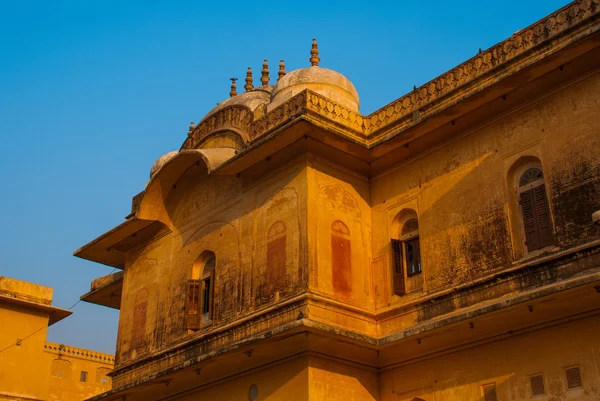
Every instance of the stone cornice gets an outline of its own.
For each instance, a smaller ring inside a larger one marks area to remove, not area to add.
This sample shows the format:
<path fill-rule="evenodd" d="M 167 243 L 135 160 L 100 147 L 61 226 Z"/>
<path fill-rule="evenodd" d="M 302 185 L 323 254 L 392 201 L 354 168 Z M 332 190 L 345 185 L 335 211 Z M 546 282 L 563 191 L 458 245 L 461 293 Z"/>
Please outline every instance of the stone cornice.
<path fill-rule="evenodd" d="M 596 22 L 600 16 L 600 0 L 579 0 L 568 5 L 506 39 L 427 83 L 367 116 L 350 110 L 311 90 L 305 90 L 258 119 L 249 109 L 242 106 L 227 107 L 206 118 L 191 132 L 181 149 L 191 149 L 197 147 L 208 135 L 225 130 L 231 130 L 239 134 L 248 145 L 299 117 L 318 124 L 350 138 L 368 148 L 372 147 L 409 128 L 470 96 L 480 92 L 507 77 L 551 55 L 598 30 Z"/>
<path fill-rule="evenodd" d="M 515 33 L 511 37 L 480 53 L 449 71 L 376 111 L 367 117 L 366 127 L 370 138 L 383 135 L 392 128 L 396 130 L 406 128 L 414 122 L 440 110 L 453 98 L 463 99 L 469 95 L 479 92 L 484 88 L 496 83 L 501 79 L 530 65 L 542 58 L 556 52 L 579 39 L 592 33 L 584 29 L 585 22 L 596 20 L 600 15 L 600 0 L 581 0 L 575 1 L 551 14 L 539 21 Z M 533 51 L 549 44 L 553 45 L 543 54 L 533 57 Z M 443 103 L 429 108 L 425 113 L 420 109 L 430 106 L 434 102 Z M 415 119 L 414 112 L 420 112 Z M 496 78 L 485 80 L 488 76 Z"/>

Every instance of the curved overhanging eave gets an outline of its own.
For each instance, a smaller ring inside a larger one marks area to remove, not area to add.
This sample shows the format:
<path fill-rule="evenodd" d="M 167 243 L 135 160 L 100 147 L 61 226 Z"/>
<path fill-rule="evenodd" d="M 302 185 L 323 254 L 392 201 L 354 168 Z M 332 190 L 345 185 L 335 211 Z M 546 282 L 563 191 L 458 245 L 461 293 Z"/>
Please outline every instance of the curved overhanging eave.
<path fill-rule="evenodd" d="M 201 168 L 201 174 L 210 174 L 227 160 L 235 155 L 235 150 L 227 148 L 214 148 L 210 149 L 203 149 L 185 150 L 180 152 L 157 171 L 148 184 L 140 202 L 140 206 L 132 217 L 83 246 L 74 252 L 74 256 L 121 269 L 125 268 L 125 255 L 127 251 L 142 244 L 162 232 L 174 230 L 172 224 L 165 211 L 164 201 L 177 181 L 190 167 L 195 166 Z"/>

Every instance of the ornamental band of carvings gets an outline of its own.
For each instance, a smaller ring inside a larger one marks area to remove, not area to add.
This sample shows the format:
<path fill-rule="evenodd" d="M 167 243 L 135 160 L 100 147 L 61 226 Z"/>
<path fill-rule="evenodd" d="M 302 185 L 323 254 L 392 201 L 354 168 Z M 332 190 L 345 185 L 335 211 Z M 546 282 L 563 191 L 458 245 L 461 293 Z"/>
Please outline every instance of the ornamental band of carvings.
<path fill-rule="evenodd" d="M 249 139 L 246 133 L 250 132 L 250 125 L 253 119 L 253 114 L 251 110 L 243 106 L 236 105 L 223 108 L 204 120 L 191 132 L 189 137 L 184 144 L 183 149 L 191 149 L 197 147 L 208 135 L 217 131 L 232 130 L 244 136 L 242 138 L 246 143 Z"/>
<path fill-rule="evenodd" d="M 218 111 L 192 131 L 190 139 L 186 140 L 182 148 L 187 149 L 196 147 L 207 135 L 218 130 L 234 127 L 248 136 L 244 141 L 253 141 L 303 114 L 312 114 L 335 122 L 362 136 L 374 136 L 392 123 L 401 129 L 414 123 L 413 112 L 426 113 L 422 108 L 437 100 L 448 97 L 458 89 L 489 73 L 497 72 L 497 67 L 511 61 L 520 62 L 512 71 L 516 71 L 536 60 L 525 59 L 532 49 L 545 43 L 561 34 L 567 35 L 577 25 L 600 14 L 600 0 L 582 0 L 574 2 L 532 25 L 516 33 L 506 40 L 481 53 L 451 70 L 367 116 L 352 111 L 310 90 L 305 90 L 257 120 L 253 121 L 253 112 L 241 106 L 234 106 Z M 552 48 L 553 52 L 568 44 L 570 36 L 564 42 Z M 470 89 L 480 90 L 482 86 L 487 86 L 494 82 L 487 82 Z"/>

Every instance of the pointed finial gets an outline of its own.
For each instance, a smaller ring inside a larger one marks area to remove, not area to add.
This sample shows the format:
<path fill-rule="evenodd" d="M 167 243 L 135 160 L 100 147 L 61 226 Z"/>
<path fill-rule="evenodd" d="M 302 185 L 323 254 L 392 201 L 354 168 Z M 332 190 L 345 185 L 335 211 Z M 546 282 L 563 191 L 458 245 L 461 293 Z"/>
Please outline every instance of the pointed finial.
<path fill-rule="evenodd" d="M 267 60 L 265 59 L 263 63 L 263 67 L 261 72 L 262 74 L 261 78 L 261 82 L 263 86 L 267 86 L 269 83 L 270 78 L 269 77 L 269 72 Z"/>
<path fill-rule="evenodd" d="M 231 78 L 229 79 L 233 82 L 231 84 L 230 97 L 233 97 L 237 95 L 236 84 L 237 78 Z"/>
<path fill-rule="evenodd" d="M 280 60 L 279 68 L 278 73 L 278 80 L 276 81 L 279 81 L 282 77 L 286 75 L 284 60 Z"/>
<path fill-rule="evenodd" d="M 310 52 L 311 56 L 309 60 L 310 61 L 312 66 L 318 66 L 320 59 L 318 55 L 319 54 L 317 41 L 316 38 L 313 38 L 311 51 Z"/>
<path fill-rule="evenodd" d="M 191 121 L 189 127 L 188 136 L 191 136 L 192 133 L 195 128 L 195 125 L 193 121 Z"/>
<path fill-rule="evenodd" d="M 252 91 L 254 89 L 253 82 L 252 72 L 251 67 L 248 67 L 248 68 L 245 80 L 245 84 L 244 89 L 245 87 L 246 92 Z"/>

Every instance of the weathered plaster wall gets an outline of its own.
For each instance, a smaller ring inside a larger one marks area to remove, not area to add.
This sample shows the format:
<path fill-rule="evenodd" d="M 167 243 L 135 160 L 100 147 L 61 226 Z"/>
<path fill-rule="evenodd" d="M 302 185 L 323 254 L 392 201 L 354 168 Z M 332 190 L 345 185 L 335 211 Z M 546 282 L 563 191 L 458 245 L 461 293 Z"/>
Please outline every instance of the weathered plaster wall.
<path fill-rule="evenodd" d="M 192 392 L 178 399 L 189 401 L 201 399 L 219 401 L 242 400 L 286 401 L 307 400 L 309 391 L 308 378 L 308 358 L 298 358 L 287 362 L 251 372 L 200 390 Z M 250 387 L 255 385 L 257 398 L 250 398 Z"/>
<path fill-rule="evenodd" d="M 107 374 L 112 371 L 114 358 L 110 355 L 63 345 L 62 351 L 59 344 L 46 343 L 43 357 L 50 367 L 49 374 L 50 374 L 48 400 L 79 401 L 110 390 L 112 385 L 112 380 Z M 86 372 L 86 380 L 82 382 L 82 372 Z"/>
<path fill-rule="evenodd" d="M 309 359 L 309 395 L 308 400 L 314 400 L 345 401 L 349 400 L 358 401 L 372 401 L 379 400 L 378 376 L 375 370 L 343 363 L 338 361 L 311 356 Z"/>
<path fill-rule="evenodd" d="M 600 329 L 600 318 L 596 316 L 540 330 L 475 347 L 385 371 L 380 376 L 380 401 L 447 400 L 476 400 L 483 399 L 482 386 L 495 383 L 498 400 L 511 401 L 532 399 L 552 401 L 565 400 L 596 400 L 600 398 L 600 344 L 597 339 L 597 334 Z M 583 387 L 568 389 L 564 368 L 579 366 Z M 546 394 L 532 397 L 530 376 L 543 374 Z"/>
<path fill-rule="evenodd" d="M 308 173 L 309 217 L 310 288 L 312 292 L 346 304 L 368 309 L 374 307 L 371 292 L 371 276 L 369 267 L 371 230 L 369 206 L 369 182 L 365 179 L 314 157 L 311 161 Z"/>
<path fill-rule="evenodd" d="M 206 251 L 212 251 L 216 257 L 213 321 L 203 321 L 203 328 L 196 334 L 201 335 L 236 319 L 270 306 L 277 301 L 292 297 L 306 288 L 307 274 L 301 267 L 306 265 L 306 207 L 306 195 L 305 160 L 297 160 L 269 175 L 259 179 L 222 176 L 204 176 L 191 169 L 179 179 L 167 197 L 165 210 L 175 227 L 173 232 L 160 234 L 146 246 L 129 253 L 124 281 L 118 344 L 118 363 L 125 363 L 141 355 L 164 349 L 176 341 L 189 338 L 192 334 L 185 329 L 185 309 L 188 281 L 192 276 L 192 265 Z"/>
<path fill-rule="evenodd" d="M 600 161 L 597 150 L 600 144 L 600 108 L 597 94 L 600 90 L 600 74 L 596 73 L 560 89 L 528 105 L 438 147 L 373 180 L 371 187 L 373 230 L 373 276 L 386 278 L 373 284 L 376 302 L 380 310 L 419 298 L 425 293 L 433 293 L 486 275 L 496 270 L 509 267 L 525 253 L 518 215 L 519 211 L 514 190 L 514 179 L 511 174 L 519 164 L 539 159 L 544 170 L 557 246 L 565 247 L 599 238 L 600 232 L 592 223 L 590 216 L 593 211 L 600 209 Z M 423 292 L 417 291 L 401 297 L 394 295 L 390 278 L 392 270 L 390 238 L 396 238 L 394 218 L 405 209 L 413 209 L 418 213 L 423 265 Z"/>

